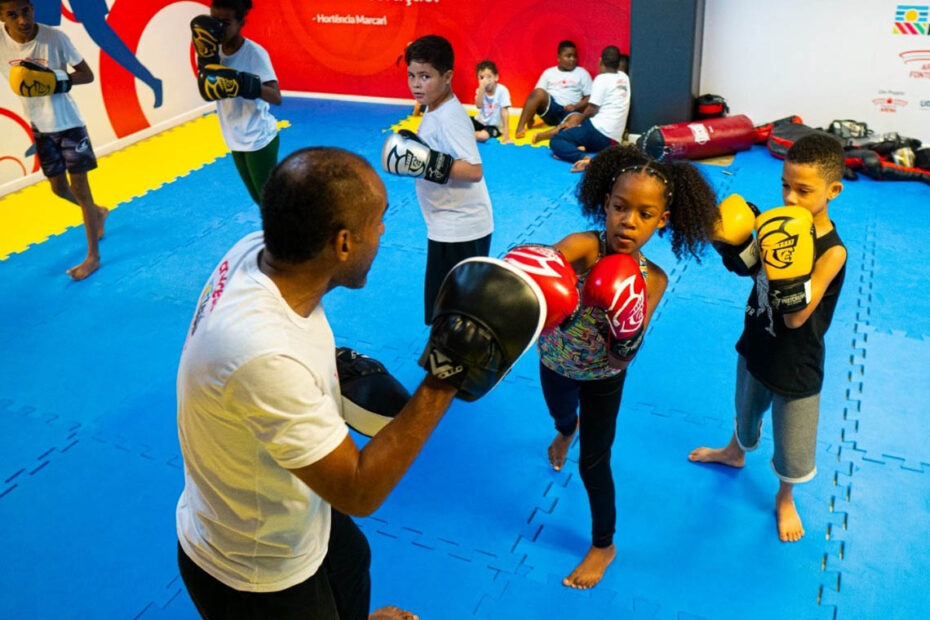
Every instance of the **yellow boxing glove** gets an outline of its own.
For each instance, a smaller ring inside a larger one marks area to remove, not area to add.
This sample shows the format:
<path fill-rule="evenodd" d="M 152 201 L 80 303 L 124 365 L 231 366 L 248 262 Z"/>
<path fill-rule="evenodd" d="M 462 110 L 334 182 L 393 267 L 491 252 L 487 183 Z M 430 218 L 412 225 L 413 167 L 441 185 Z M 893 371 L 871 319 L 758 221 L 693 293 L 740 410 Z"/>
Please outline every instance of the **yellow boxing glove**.
<path fill-rule="evenodd" d="M 39 64 L 29 61 L 21 61 L 16 65 L 11 67 L 9 79 L 11 88 L 17 95 L 25 97 L 40 97 L 67 92 L 71 89 L 72 83 L 66 72 L 58 70 L 51 70 Z"/>
<path fill-rule="evenodd" d="M 760 211 L 753 204 L 746 201 L 739 194 L 732 194 L 723 200 L 719 206 L 720 218 L 715 226 L 712 245 L 722 257 L 724 266 L 730 271 L 742 276 L 754 275 L 759 265 L 759 252 L 753 236 L 754 222 Z"/>
<path fill-rule="evenodd" d="M 787 206 L 769 210 L 757 217 L 755 223 L 761 259 L 769 284 L 769 303 L 774 310 L 786 313 L 796 312 L 806 307 L 811 301 L 810 277 L 814 264 L 814 227 L 811 213 L 804 208 Z"/>

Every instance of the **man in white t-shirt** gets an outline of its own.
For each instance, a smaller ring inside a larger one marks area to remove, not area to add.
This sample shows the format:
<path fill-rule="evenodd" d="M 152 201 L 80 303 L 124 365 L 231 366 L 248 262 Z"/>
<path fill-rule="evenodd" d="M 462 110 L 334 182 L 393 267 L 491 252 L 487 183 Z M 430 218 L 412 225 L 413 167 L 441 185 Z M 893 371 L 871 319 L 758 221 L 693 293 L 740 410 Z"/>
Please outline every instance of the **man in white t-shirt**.
<path fill-rule="evenodd" d="M 442 320 L 434 323 L 421 364 L 430 371 L 404 407 L 359 451 L 343 419 L 334 336 L 321 303 L 324 295 L 335 287 L 361 288 L 379 248 L 388 200 L 382 180 L 362 157 L 337 148 L 311 147 L 290 154 L 270 173 L 261 204 L 263 231 L 246 235 L 227 252 L 206 282 L 192 319 L 179 363 L 177 383 L 179 441 L 184 462 L 184 488 L 176 508 L 179 570 L 192 599 L 203 618 L 313 618 L 317 620 L 365 620 L 370 600 L 369 547 L 363 534 L 347 515 L 368 515 L 380 506 L 419 453 L 456 394 L 471 401 L 489 391 L 517 359 L 512 350 L 528 347 L 531 341 L 505 345 L 516 338 L 490 326 L 495 320 L 502 326 L 543 323 L 536 305 L 536 317 L 514 312 L 494 292 L 501 286 L 487 278 L 470 278 L 468 302 L 477 306 L 470 316 L 448 303 Z M 384 607 L 377 618 L 413 618 L 412 614 Z M 462 280 L 476 272 L 463 270 Z"/>
<path fill-rule="evenodd" d="M 33 3 L 29 0 L 0 0 L 0 72 L 21 100 L 35 140 L 36 153 L 43 172 L 56 195 L 81 207 L 88 247 L 88 252 L 83 262 L 66 271 L 75 280 L 85 279 L 100 266 L 98 240 L 104 235 L 104 224 L 109 210 L 94 203 L 87 173 L 98 166 L 86 127 L 76 104 L 69 92 L 73 85 L 87 84 L 94 80 L 93 72 L 68 37 L 61 31 L 35 22 Z M 68 74 L 69 64 L 74 70 Z"/>
<path fill-rule="evenodd" d="M 558 44 L 558 64 L 545 70 L 541 75 L 534 90 L 530 93 L 523 107 L 515 132 L 515 138 L 522 138 L 527 128 L 532 126 L 534 116 L 538 114 L 547 125 L 556 126 L 570 113 L 584 110 L 591 92 L 592 82 L 590 74 L 582 67 L 578 67 L 578 55 L 576 46 L 572 41 L 564 40 Z"/>
<path fill-rule="evenodd" d="M 550 149 L 557 158 L 574 163 L 572 171 L 582 171 L 592 156 L 607 147 L 621 142 L 626 126 L 630 100 L 630 82 L 627 74 L 619 70 L 620 65 L 626 63 L 627 59 L 616 46 L 608 46 L 603 49 L 599 64 L 599 73 L 593 82 L 592 93 L 584 113 L 577 113 L 565 119 L 550 138 Z"/>
<path fill-rule="evenodd" d="M 218 65 L 208 65 L 200 69 L 202 83 L 204 76 L 229 76 L 243 84 L 248 81 L 254 84 L 255 88 L 241 88 L 232 96 L 203 95 L 205 99 L 216 101 L 218 117 L 223 137 L 232 154 L 237 170 L 253 200 L 259 205 L 263 185 L 277 162 L 279 147 L 277 121 L 270 112 L 270 104 L 280 105 L 282 101 L 279 85 L 268 54 L 263 47 L 251 40 L 244 38 L 241 32 L 252 4 L 251 0 L 212 0 L 210 16 L 222 24 Z"/>

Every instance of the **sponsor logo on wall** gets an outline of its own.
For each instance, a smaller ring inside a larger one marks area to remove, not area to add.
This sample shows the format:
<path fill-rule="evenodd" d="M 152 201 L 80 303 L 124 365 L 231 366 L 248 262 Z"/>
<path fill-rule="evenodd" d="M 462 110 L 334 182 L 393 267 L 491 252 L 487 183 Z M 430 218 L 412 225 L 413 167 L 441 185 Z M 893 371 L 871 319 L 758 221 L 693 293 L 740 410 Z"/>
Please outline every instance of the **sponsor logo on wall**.
<path fill-rule="evenodd" d="M 896 7 L 893 33 L 907 35 L 926 35 L 930 34 L 930 5 L 921 5 L 901 4 Z"/>
<path fill-rule="evenodd" d="M 930 49 L 925 49 L 921 50 L 910 50 L 901 52 L 898 54 L 902 61 L 908 69 L 908 77 L 914 79 L 930 79 Z"/>
<path fill-rule="evenodd" d="M 921 100 L 919 104 L 919 109 L 922 111 L 930 111 L 930 99 L 924 99 L 926 100 Z"/>
<path fill-rule="evenodd" d="M 904 98 L 905 93 L 901 91 L 883 90 L 879 91 L 880 96 L 872 99 L 872 102 L 879 112 L 886 113 L 897 113 L 909 104 L 908 100 Z"/>

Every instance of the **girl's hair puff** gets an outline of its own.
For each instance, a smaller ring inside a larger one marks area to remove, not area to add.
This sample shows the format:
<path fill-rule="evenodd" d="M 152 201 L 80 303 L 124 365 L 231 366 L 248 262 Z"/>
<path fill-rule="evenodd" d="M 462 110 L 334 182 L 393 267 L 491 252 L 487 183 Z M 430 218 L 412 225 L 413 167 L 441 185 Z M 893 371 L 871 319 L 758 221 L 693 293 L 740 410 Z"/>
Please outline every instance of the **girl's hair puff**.
<path fill-rule="evenodd" d="M 658 180 L 667 182 L 666 207 L 670 213 L 668 225 L 658 232 L 663 236 L 667 230 L 671 230 L 671 246 L 676 257 L 680 259 L 686 253 L 694 257 L 699 261 L 706 244 L 710 239 L 719 215 L 715 193 L 696 167 L 689 162 L 656 161 L 637 147 L 618 145 L 600 151 L 589 164 L 576 192 L 583 214 L 601 227 L 606 224 L 605 200 L 611 191 L 618 174 L 627 169 L 624 174 L 652 170 Z"/>

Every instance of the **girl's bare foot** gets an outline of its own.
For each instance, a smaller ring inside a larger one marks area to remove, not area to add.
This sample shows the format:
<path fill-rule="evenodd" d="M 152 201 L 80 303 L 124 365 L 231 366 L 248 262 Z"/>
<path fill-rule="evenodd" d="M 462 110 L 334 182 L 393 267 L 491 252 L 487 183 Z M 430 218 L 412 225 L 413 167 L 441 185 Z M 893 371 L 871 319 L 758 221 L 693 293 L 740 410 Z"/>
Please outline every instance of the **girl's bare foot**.
<path fill-rule="evenodd" d="M 562 582 L 564 586 L 580 589 L 588 589 L 594 587 L 602 578 L 607 568 L 616 556 L 616 547 L 612 545 L 605 548 L 601 548 L 592 546 L 583 560 Z"/>
<path fill-rule="evenodd" d="M 793 495 L 790 487 L 786 490 L 783 483 L 782 487 L 779 491 L 776 497 L 776 517 L 779 537 L 782 542 L 797 542 L 804 536 L 805 532 L 803 528 L 802 522 L 793 500 Z"/>
<path fill-rule="evenodd" d="M 99 268 L 100 264 L 99 255 L 88 255 L 82 263 L 67 270 L 66 273 L 71 276 L 74 280 L 83 280 Z"/>
<path fill-rule="evenodd" d="M 564 435 L 560 431 L 554 439 L 548 448 L 548 457 L 550 464 L 555 471 L 560 471 L 566 461 L 567 455 L 575 434 Z"/>
<path fill-rule="evenodd" d="M 745 463 L 745 451 L 740 447 L 734 434 L 726 447 L 717 449 L 705 447 L 700 447 L 694 450 L 688 455 L 688 459 L 693 462 L 716 463 L 725 465 L 736 468 L 742 468 Z"/>

